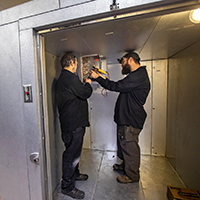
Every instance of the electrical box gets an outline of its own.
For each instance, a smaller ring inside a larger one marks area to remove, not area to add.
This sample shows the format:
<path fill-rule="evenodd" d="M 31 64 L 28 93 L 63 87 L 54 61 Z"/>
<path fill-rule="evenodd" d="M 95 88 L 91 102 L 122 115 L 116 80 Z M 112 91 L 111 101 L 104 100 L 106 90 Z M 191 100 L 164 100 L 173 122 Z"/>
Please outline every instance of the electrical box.
<path fill-rule="evenodd" d="M 80 79 L 83 81 L 88 78 L 93 67 L 94 65 L 94 67 L 99 69 L 98 72 L 102 74 L 108 78 L 107 66 L 107 62 L 106 58 L 101 55 L 95 54 L 91 54 L 93 55 L 88 55 L 80 57 L 80 69 L 79 71 Z M 103 87 L 102 88 L 98 82 L 92 81 L 91 85 L 94 93 L 98 93 L 105 97 L 107 97 L 108 92 Z"/>
<path fill-rule="evenodd" d="M 103 57 L 103 56 L 96 54 L 91 54 L 93 55 L 88 55 L 80 57 L 80 79 L 84 81 L 86 79 L 89 77 L 89 74 L 92 69 L 93 66 L 104 71 L 107 71 L 107 65 L 106 58 Z"/>
<path fill-rule="evenodd" d="M 24 98 L 24 102 L 32 102 L 32 86 L 30 85 L 23 85 Z"/>

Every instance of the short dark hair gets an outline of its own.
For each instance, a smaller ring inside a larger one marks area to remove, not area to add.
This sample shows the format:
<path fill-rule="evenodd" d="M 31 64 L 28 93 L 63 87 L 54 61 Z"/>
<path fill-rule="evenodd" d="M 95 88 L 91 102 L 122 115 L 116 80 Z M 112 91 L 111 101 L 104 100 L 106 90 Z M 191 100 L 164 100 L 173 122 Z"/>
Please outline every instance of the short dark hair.
<path fill-rule="evenodd" d="M 131 56 L 135 62 L 136 63 L 140 64 L 140 58 L 138 54 L 132 51 L 127 53 L 122 57 L 129 59 Z"/>
<path fill-rule="evenodd" d="M 65 53 L 62 57 L 60 61 L 61 66 L 62 68 L 67 67 L 69 67 L 72 61 L 75 62 L 76 58 L 76 56 L 74 54 L 70 53 Z"/>

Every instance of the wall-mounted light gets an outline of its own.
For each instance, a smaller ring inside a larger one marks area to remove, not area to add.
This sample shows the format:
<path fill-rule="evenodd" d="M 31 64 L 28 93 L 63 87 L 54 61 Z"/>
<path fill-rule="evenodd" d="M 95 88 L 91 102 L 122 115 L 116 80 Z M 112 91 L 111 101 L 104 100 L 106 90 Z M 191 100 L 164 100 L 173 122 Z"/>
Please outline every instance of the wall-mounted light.
<path fill-rule="evenodd" d="M 200 23 L 200 8 L 199 8 L 195 10 L 193 10 L 191 11 L 189 17 L 191 22 L 196 23 Z"/>

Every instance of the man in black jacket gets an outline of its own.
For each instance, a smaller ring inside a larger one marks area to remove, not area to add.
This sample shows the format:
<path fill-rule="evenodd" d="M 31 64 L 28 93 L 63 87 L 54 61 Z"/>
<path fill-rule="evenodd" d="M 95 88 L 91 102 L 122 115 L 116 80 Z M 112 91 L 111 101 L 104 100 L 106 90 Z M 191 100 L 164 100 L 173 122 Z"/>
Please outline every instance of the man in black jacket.
<path fill-rule="evenodd" d="M 80 174 L 79 169 L 79 161 L 82 149 L 83 139 L 85 132 L 85 127 L 89 126 L 88 113 L 88 106 L 87 99 L 91 96 L 92 92 L 91 82 L 90 78 L 85 80 L 85 84 L 81 82 L 77 75 L 75 74 L 77 69 L 77 59 L 72 53 L 67 53 L 62 56 L 61 61 L 62 72 L 57 82 L 57 103 L 62 134 L 62 139 L 65 145 L 65 151 L 63 152 L 62 165 L 62 175 L 61 192 L 73 198 L 80 199 L 84 198 L 85 194 L 83 191 L 79 190 L 75 187 L 75 180 L 88 180 L 88 174 Z"/>
<path fill-rule="evenodd" d="M 139 134 L 142 129 L 147 115 L 145 111 L 143 106 L 150 90 L 150 83 L 148 75 L 145 66 L 140 66 L 140 58 L 136 52 L 130 52 L 125 54 L 122 58 L 118 60 L 122 67 L 122 74 L 127 75 L 125 78 L 116 82 L 110 80 L 106 78 L 102 75 L 94 71 L 91 72 L 91 77 L 97 81 L 101 86 L 109 90 L 113 91 L 120 92 L 120 93 L 116 102 L 115 109 L 114 120 L 117 125 L 117 137 L 118 157 L 123 161 L 121 164 L 117 164 L 113 165 L 114 170 L 124 170 L 124 175 L 117 176 L 117 181 L 120 183 L 127 183 L 138 182 L 140 178 L 139 167 L 140 169 L 140 148 L 138 144 L 138 140 Z"/>

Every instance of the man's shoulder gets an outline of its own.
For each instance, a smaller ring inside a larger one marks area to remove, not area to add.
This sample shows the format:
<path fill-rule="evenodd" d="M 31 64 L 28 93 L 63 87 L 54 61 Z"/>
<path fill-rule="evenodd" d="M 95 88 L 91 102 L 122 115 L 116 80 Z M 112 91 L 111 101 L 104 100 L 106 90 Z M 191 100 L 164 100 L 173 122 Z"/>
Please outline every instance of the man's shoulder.
<path fill-rule="evenodd" d="M 144 73 L 145 72 L 146 73 L 147 72 L 146 67 L 147 66 L 140 66 L 140 67 L 136 69 L 136 70 L 131 72 L 129 75 L 133 75 L 133 76 L 137 74 Z"/>
<path fill-rule="evenodd" d="M 138 69 L 139 73 L 141 71 L 146 71 L 146 66 L 140 66 Z"/>
<path fill-rule="evenodd" d="M 62 70 L 62 71 L 59 78 L 62 79 L 68 79 L 66 80 L 71 79 L 69 80 L 73 79 L 77 79 L 77 75 L 76 75 L 73 73 L 67 70 Z"/>

